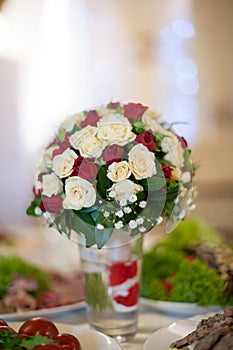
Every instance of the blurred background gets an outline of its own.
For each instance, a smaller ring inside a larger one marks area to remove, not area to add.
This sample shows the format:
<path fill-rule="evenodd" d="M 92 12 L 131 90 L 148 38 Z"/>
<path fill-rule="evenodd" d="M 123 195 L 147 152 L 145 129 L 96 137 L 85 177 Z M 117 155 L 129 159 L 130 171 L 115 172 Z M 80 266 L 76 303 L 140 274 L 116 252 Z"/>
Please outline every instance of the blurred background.
<path fill-rule="evenodd" d="M 26 209 L 32 199 L 32 185 L 37 162 L 41 152 L 65 116 L 105 103 L 110 101 L 138 102 L 160 111 L 172 122 L 179 122 L 175 128 L 179 134 L 184 135 L 193 151 L 193 160 L 200 165 L 195 179 L 198 190 L 197 207 L 193 214 L 213 225 L 231 244 L 233 240 L 232 230 L 233 224 L 233 98 L 232 94 L 233 88 L 233 0 L 165 0 L 161 1 L 149 0 L 10 0 L 0 0 L 0 116 L 1 120 L 0 155 L 1 159 L 0 204 L 0 216 L 1 230 L 12 230 L 21 232 L 39 224 L 37 220 L 26 216 Z"/>

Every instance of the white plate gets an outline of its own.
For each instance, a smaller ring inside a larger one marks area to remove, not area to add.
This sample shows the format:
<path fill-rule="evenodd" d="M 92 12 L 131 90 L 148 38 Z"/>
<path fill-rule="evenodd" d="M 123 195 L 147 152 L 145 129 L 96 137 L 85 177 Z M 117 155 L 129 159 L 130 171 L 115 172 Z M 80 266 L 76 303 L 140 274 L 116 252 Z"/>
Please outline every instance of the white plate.
<path fill-rule="evenodd" d="M 177 340 L 182 338 L 194 330 L 199 322 L 204 318 L 207 318 L 213 315 L 213 313 L 202 315 L 197 315 L 191 318 L 184 319 L 174 322 L 167 327 L 164 327 L 153 333 L 146 341 L 143 346 L 142 350 L 155 350 L 155 343 L 156 345 L 156 350 L 168 350 L 171 343 Z"/>
<path fill-rule="evenodd" d="M 159 312 L 167 314 L 173 314 L 187 316 L 204 313 L 221 311 L 223 309 L 219 306 L 202 307 L 200 306 L 195 304 L 178 302 L 174 302 L 158 301 L 145 298 L 141 298 L 140 301 L 142 305 L 148 306 L 158 311 Z"/>
<path fill-rule="evenodd" d="M 43 309 L 37 310 L 33 310 L 25 312 L 16 312 L 12 313 L 0 314 L 0 318 L 6 320 L 23 320 L 34 317 L 54 315 L 58 314 L 62 312 L 66 312 L 74 310 L 82 309 L 86 306 L 86 302 L 85 301 L 81 301 L 76 303 L 57 307 Z"/>
<path fill-rule="evenodd" d="M 86 328 L 73 325 L 63 324 L 59 323 L 55 323 L 60 333 L 67 333 L 72 334 L 76 336 L 80 342 L 83 350 L 122 350 L 121 346 L 113 339 L 102 333 Z M 13 323 L 8 323 L 13 329 L 18 330 L 19 328 L 22 324 L 21 322 L 11 322 Z"/>

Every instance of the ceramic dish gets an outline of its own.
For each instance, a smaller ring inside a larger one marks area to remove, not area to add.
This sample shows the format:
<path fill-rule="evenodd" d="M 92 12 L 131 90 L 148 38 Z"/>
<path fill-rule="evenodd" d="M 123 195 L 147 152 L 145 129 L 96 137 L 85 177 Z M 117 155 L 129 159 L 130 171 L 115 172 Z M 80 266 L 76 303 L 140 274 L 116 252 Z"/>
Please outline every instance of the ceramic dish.
<path fill-rule="evenodd" d="M 102 333 L 86 328 L 78 327 L 78 326 L 59 323 L 55 323 L 60 333 L 67 333 L 75 335 L 78 339 L 79 340 L 82 347 L 82 350 L 122 350 L 121 346 L 113 339 L 109 337 Z M 20 322 L 10 322 L 12 323 L 8 323 L 13 329 L 18 330 L 22 323 Z"/>
<path fill-rule="evenodd" d="M 154 309 L 159 312 L 167 314 L 173 314 L 178 315 L 189 316 L 211 312 L 216 312 L 222 310 L 221 306 L 216 306 L 202 307 L 198 305 L 189 303 L 175 302 L 158 301 L 145 298 L 141 298 L 140 300 L 141 304 L 149 307 Z"/>
<path fill-rule="evenodd" d="M 81 309 L 85 307 L 86 305 L 85 301 L 81 301 L 76 303 L 62 306 L 44 309 L 27 311 L 28 312 L 16 312 L 12 313 L 0 314 L 0 318 L 6 320 L 23 320 L 34 317 L 49 316 L 55 315 L 64 312 Z"/>

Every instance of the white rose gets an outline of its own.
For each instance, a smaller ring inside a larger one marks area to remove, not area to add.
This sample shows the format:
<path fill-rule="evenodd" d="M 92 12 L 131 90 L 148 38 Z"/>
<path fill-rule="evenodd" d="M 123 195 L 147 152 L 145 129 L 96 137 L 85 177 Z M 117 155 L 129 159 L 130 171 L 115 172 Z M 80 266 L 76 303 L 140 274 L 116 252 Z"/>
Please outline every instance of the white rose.
<path fill-rule="evenodd" d="M 158 120 L 160 116 L 160 113 L 154 111 L 150 109 L 147 109 L 145 113 L 144 113 L 142 117 L 142 121 L 145 125 L 146 129 L 150 129 L 154 132 L 158 132 L 163 133 L 167 131 L 159 124 Z"/>
<path fill-rule="evenodd" d="M 132 172 L 136 179 L 142 179 L 150 177 L 156 174 L 157 172 L 155 164 L 155 157 L 154 153 L 149 151 L 148 148 L 141 144 L 136 144 L 131 150 L 128 155 L 129 160 L 129 164 Z"/>
<path fill-rule="evenodd" d="M 68 116 L 67 116 L 63 122 L 60 127 L 65 129 L 68 132 L 72 131 L 73 128 L 76 123 L 79 126 L 82 121 L 86 118 L 85 114 L 83 112 L 72 115 Z"/>
<path fill-rule="evenodd" d="M 65 185 L 65 192 L 66 196 L 63 205 L 65 209 L 72 209 L 79 210 L 84 207 L 90 207 L 95 203 L 96 197 L 96 193 L 94 188 L 92 184 L 88 181 L 77 176 L 74 176 L 67 179 Z"/>
<path fill-rule="evenodd" d="M 184 164 L 183 152 L 184 152 L 179 140 L 178 139 L 172 132 L 168 132 L 167 130 L 167 136 L 163 138 L 162 142 L 161 143 L 162 150 L 168 154 L 165 155 L 165 159 L 169 161 L 176 167 L 181 168 Z"/>
<path fill-rule="evenodd" d="M 84 157 L 95 157 L 100 157 L 104 146 L 102 142 L 98 139 L 97 134 L 98 129 L 95 127 L 89 125 L 87 126 L 81 130 L 76 132 L 72 135 L 70 136 L 69 140 L 71 144 L 74 148 L 79 150 L 81 155 Z"/>
<path fill-rule="evenodd" d="M 132 195 L 137 193 L 143 191 L 143 187 L 140 185 L 136 184 L 130 180 L 127 179 L 122 181 L 113 184 L 113 185 L 109 190 L 109 191 L 114 193 L 115 195 L 115 199 L 119 201 L 125 200 L 125 201 L 129 200 Z"/>
<path fill-rule="evenodd" d="M 127 161 L 122 161 L 120 162 L 114 162 L 109 166 L 107 176 L 110 180 L 114 182 L 118 182 L 126 179 L 130 177 L 131 173 L 131 171 L 129 165 Z"/>
<path fill-rule="evenodd" d="M 50 173 L 52 174 L 47 174 L 43 175 L 42 180 L 42 187 L 43 189 L 42 194 L 46 196 L 50 197 L 53 195 L 57 195 L 57 194 L 62 192 L 63 188 L 63 184 L 55 174 L 56 173 Z"/>
<path fill-rule="evenodd" d="M 120 115 L 112 113 L 112 114 L 105 115 L 101 118 L 97 124 L 98 128 L 98 138 L 102 140 L 107 142 L 109 144 L 117 144 L 122 146 L 127 144 L 128 143 L 133 141 L 136 137 L 136 136 L 132 131 L 132 126 L 128 120 L 128 119 Z"/>
<path fill-rule="evenodd" d="M 53 170 L 58 177 L 63 178 L 68 176 L 71 174 L 75 159 L 77 158 L 77 154 L 72 150 L 68 149 L 63 152 L 63 153 L 58 155 L 54 157 L 53 162 Z"/>
<path fill-rule="evenodd" d="M 44 150 L 43 154 L 40 161 L 40 167 L 39 171 L 42 172 L 46 172 L 47 170 L 51 170 L 53 165 L 53 161 L 52 156 L 54 150 L 58 148 L 58 145 L 54 145 Z"/>

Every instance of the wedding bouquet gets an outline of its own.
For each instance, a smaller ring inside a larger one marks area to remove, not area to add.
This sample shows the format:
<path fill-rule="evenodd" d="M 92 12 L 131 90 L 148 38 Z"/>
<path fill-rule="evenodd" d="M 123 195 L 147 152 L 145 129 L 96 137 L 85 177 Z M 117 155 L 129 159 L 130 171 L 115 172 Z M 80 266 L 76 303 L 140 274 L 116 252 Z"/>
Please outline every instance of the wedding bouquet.
<path fill-rule="evenodd" d="M 27 210 L 27 214 L 46 218 L 50 226 L 54 226 L 62 233 L 70 237 L 72 232 L 84 236 L 86 247 L 96 245 L 101 249 L 111 237 L 114 230 L 129 231 L 131 236 L 142 235 L 149 231 L 156 225 L 161 223 L 164 218 L 168 218 L 168 232 L 194 207 L 193 200 L 194 194 L 193 177 L 195 170 L 190 158 L 190 150 L 185 139 L 174 132 L 162 115 L 139 103 L 128 103 L 112 102 L 96 109 L 81 112 L 67 117 L 60 125 L 53 139 L 45 149 L 39 164 L 33 188 L 34 198 L 31 204 Z"/>

